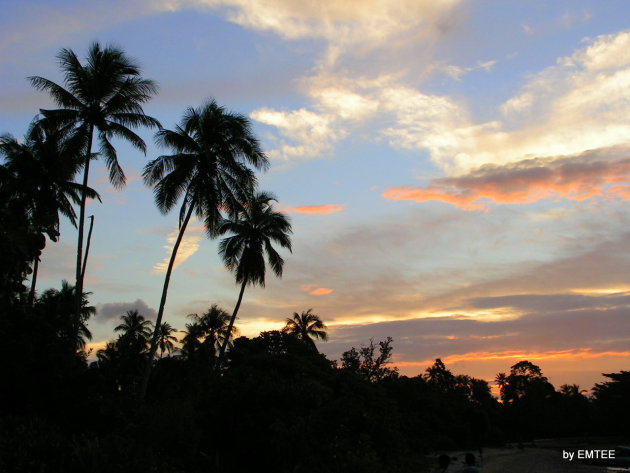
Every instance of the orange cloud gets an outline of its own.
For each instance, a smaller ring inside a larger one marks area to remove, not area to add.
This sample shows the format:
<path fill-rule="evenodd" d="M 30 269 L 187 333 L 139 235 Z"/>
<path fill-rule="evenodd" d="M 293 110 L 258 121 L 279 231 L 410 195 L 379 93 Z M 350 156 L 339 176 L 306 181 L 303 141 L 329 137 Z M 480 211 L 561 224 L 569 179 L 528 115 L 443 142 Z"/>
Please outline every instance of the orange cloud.
<path fill-rule="evenodd" d="M 321 296 L 322 295 L 327 295 L 332 293 L 336 290 L 330 288 L 318 287 L 315 285 L 303 285 L 301 288 L 302 291 L 306 292 L 311 295 Z"/>
<path fill-rule="evenodd" d="M 324 205 L 304 206 L 286 208 L 282 210 L 287 213 L 299 213 L 303 214 L 324 215 L 328 215 L 333 213 L 340 212 L 344 210 L 344 205 L 332 204 L 328 204 Z"/>
<path fill-rule="evenodd" d="M 575 349 L 545 351 L 541 352 L 531 352 L 519 350 L 512 350 L 497 352 L 475 352 L 451 355 L 441 359 L 446 365 L 460 362 L 506 360 L 519 360 L 540 361 L 559 360 L 563 359 L 570 360 L 576 360 L 597 359 L 607 357 L 630 357 L 630 351 L 614 351 L 594 352 L 592 348 L 573 348 Z M 435 360 L 414 361 L 405 361 L 397 362 L 395 366 L 402 367 L 426 367 L 432 365 Z"/>
<path fill-rule="evenodd" d="M 544 199 L 567 199 L 577 201 L 582 201 L 599 197 L 613 197 L 630 201 L 630 159 L 623 159 L 615 161 L 597 161 L 584 156 L 552 160 L 546 159 L 533 159 L 506 166 L 485 166 L 467 175 L 457 177 L 437 179 L 425 187 L 412 187 L 406 186 L 390 188 L 382 194 L 383 198 L 394 200 L 412 200 L 417 202 L 440 201 L 451 204 L 466 210 L 487 210 L 487 200 L 496 204 L 525 204 L 537 202 Z"/>
<path fill-rule="evenodd" d="M 318 295 L 316 296 L 322 295 L 326 295 L 330 294 L 334 292 L 334 289 L 326 288 L 318 288 L 314 290 L 309 292 L 309 294 L 314 295 Z"/>

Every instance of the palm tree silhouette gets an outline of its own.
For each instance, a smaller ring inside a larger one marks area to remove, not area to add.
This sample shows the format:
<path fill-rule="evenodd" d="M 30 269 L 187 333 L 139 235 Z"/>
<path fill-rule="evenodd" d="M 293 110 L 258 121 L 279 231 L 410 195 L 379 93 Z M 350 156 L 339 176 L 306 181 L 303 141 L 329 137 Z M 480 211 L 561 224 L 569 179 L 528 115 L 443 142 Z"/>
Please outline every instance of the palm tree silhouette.
<path fill-rule="evenodd" d="M 147 347 L 148 341 L 152 331 L 153 325 L 151 321 L 146 319 L 136 310 L 129 310 L 126 314 L 121 316 L 122 323 L 113 328 L 115 332 L 120 332 L 119 339 L 119 346 L 130 353 L 139 355 L 145 351 Z"/>
<path fill-rule="evenodd" d="M 213 304 L 207 311 L 200 316 L 197 314 L 190 314 L 187 316 L 193 320 L 193 324 L 198 324 L 201 335 L 197 336 L 204 339 L 198 348 L 203 352 L 201 356 L 209 360 L 214 360 L 216 354 L 220 349 L 221 345 L 226 338 L 230 319 L 230 315 L 216 304 Z M 238 335 L 238 329 L 233 326 L 232 332 Z"/>
<path fill-rule="evenodd" d="M 182 353 L 187 359 L 192 360 L 198 355 L 201 344 L 201 340 L 204 335 L 204 329 L 201 323 L 197 321 L 185 324 L 186 330 L 184 331 L 184 336 L 181 341 L 182 345 Z"/>
<path fill-rule="evenodd" d="M 265 255 L 274 274 L 278 277 L 282 276 L 284 261 L 277 251 L 272 247 L 272 242 L 291 251 L 291 241 L 289 236 L 292 232 L 290 221 L 287 216 L 274 210 L 272 203 L 277 200 L 271 194 L 260 192 L 251 197 L 247 202 L 240 206 L 238 213 L 230 220 L 224 219 L 217 231 L 221 235 L 228 233 L 234 234 L 220 241 L 219 252 L 227 268 L 234 272 L 237 283 L 242 283 L 237 302 L 230 320 L 226 337 L 222 344 L 217 363 L 218 369 L 221 365 L 234 322 L 241 304 L 245 288 L 249 284 L 264 287 L 266 270 Z"/>
<path fill-rule="evenodd" d="M 143 175 L 146 184 L 153 187 L 156 204 L 162 213 L 168 213 L 183 194 L 179 215 L 179 231 L 167 268 L 151 346 L 150 361 L 157 348 L 158 329 L 162 320 L 171 275 L 180 243 L 193 213 L 203 221 L 210 237 L 214 236 L 221 217 L 221 211 L 235 208 L 236 203 L 243 200 L 245 195 L 251 193 L 256 183 L 255 175 L 248 165 L 260 170 L 268 167 L 268 160 L 251 131 L 248 119 L 241 115 L 229 112 L 212 100 L 198 109 L 190 108 L 186 111 L 180 124 L 173 130 L 160 130 L 155 137 L 159 145 L 173 150 L 176 154 L 160 156 L 146 165 Z M 151 368 L 148 363 L 145 373 L 141 394 L 145 395 Z"/>
<path fill-rule="evenodd" d="M 160 324 L 158 343 L 158 347 L 160 351 L 160 358 L 162 358 L 165 351 L 170 354 L 174 350 L 175 346 L 173 342 L 178 342 L 177 338 L 172 334 L 177 331 L 168 323 Z"/>
<path fill-rule="evenodd" d="M 101 47 L 97 41 L 90 46 L 84 65 L 72 50 L 63 48 L 56 56 L 64 76 L 64 87 L 42 77 L 36 76 L 29 77 L 32 86 L 39 90 L 48 92 L 60 108 L 56 110 L 40 110 L 45 120 L 50 121 L 72 133 L 73 138 L 81 142 L 84 148 L 83 177 L 79 216 L 76 267 L 77 298 L 74 311 L 79 312 L 80 300 L 78 296 L 83 290 L 83 236 L 90 160 L 94 157 L 92 150 L 94 132 L 98 132 L 99 152 L 105 159 L 109 172 L 110 182 L 117 188 L 125 185 L 125 175 L 118 162 L 116 150 L 110 141 L 111 137 L 123 138 L 145 154 L 147 149 L 144 141 L 130 129 L 140 126 L 161 127 L 157 120 L 145 114 L 141 106 L 158 91 L 154 81 L 141 78 L 140 67 L 121 50 L 111 46 Z"/>
<path fill-rule="evenodd" d="M 326 342 L 327 338 L 326 326 L 319 316 L 313 313 L 312 312 L 312 308 L 298 315 L 295 311 L 292 318 L 287 318 L 285 327 L 283 328 L 283 332 L 291 334 L 304 341 L 316 351 L 317 349 L 313 339 L 320 339 Z"/>
<path fill-rule="evenodd" d="M 4 155 L 6 168 L 14 177 L 18 185 L 14 190 L 12 198 L 20 199 L 21 204 L 28 213 L 37 231 L 47 234 L 51 241 L 57 241 L 59 234 L 59 214 L 65 215 L 76 228 L 76 215 L 72 204 L 79 204 L 82 190 L 82 186 L 73 180 L 81 165 L 80 155 L 81 149 L 76 140 L 67 139 L 63 131 L 55 127 L 49 122 L 38 122 L 32 123 L 26 135 L 24 142 L 20 143 L 10 135 L 0 136 L 0 154 Z M 34 258 L 29 303 L 33 303 L 41 250 Z M 86 190 L 87 197 L 100 200 L 100 196 L 89 186 Z"/>
<path fill-rule="evenodd" d="M 95 314 L 96 310 L 94 306 L 90 306 L 88 300 L 89 293 L 83 293 L 81 300 L 81 309 L 79 318 L 75 318 L 74 306 L 75 296 L 75 287 L 64 280 L 60 290 L 52 289 L 48 289 L 35 301 L 35 310 L 45 316 L 56 328 L 56 334 L 61 338 L 67 340 L 69 346 L 74 350 L 84 350 L 86 345 L 86 340 L 92 340 L 92 335 L 86 324 L 89 318 Z"/>

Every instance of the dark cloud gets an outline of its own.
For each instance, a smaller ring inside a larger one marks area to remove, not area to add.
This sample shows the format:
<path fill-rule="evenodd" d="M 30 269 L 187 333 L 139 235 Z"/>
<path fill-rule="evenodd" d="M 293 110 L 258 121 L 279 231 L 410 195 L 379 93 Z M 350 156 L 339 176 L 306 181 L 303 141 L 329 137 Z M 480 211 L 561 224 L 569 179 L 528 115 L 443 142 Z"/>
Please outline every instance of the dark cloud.
<path fill-rule="evenodd" d="M 627 351 L 629 346 L 630 310 L 623 308 L 612 309 L 604 307 L 600 309 L 573 310 L 543 314 L 530 313 L 517 319 L 489 322 L 451 317 L 420 319 L 353 326 L 335 327 L 330 333 L 330 342 L 319 344 L 321 350 L 337 359 L 342 352 L 354 346 L 367 343 L 370 338 L 381 340 L 389 336 L 393 337 L 396 357 L 406 361 L 418 361 L 470 353 L 519 351 L 528 352 L 546 352 L 589 348 L 596 352 Z"/>
<path fill-rule="evenodd" d="M 99 304 L 97 307 L 97 320 L 104 322 L 117 319 L 128 311 L 136 310 L 147 319 L 155 320 L 157 316 L 157 312 L 146 304 L 142 299 L 138 299 L 133 302 L 123 302 Z"/>
<path fill-rule="evenodd" d="M 595 296 L 578 294 L 524 294 L 493 297 L 482 297 L 473 299 L 467 302 L 473 307 L 478 308 L 514 308 L 527 311 L 534 311 L 538 313 L 542 313 L 559 310 L 570 310 L 605 307 L 606 308 L 627 308 L 630 304 L 630 294 L 626 293 L 621 294 L 599 295 Z"/>

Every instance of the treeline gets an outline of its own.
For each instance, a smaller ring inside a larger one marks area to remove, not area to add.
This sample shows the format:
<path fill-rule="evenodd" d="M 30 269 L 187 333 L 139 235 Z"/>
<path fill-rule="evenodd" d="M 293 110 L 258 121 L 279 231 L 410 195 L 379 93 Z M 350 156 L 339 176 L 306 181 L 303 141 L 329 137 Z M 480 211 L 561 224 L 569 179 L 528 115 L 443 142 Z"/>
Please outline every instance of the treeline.
<path fill-rule="evenodd" d="M 630 372 L 607 374 L 609 381 L 595 386 L 591 397 L 574 384 L 555 389 L 536 365 L 523 360 L 497 376 L 501 391 L 500 400 L 492 396 L 488 382 L 451 372 L 439 359 L 416 377 L 401 376 L 390 363 L 393 347 L 392 338 L 348 349 L 338 361 L 330 360 L 316 350 L 313 333 L 325 333 L 325 327 L 310 310 L 287 319 L 284 330 L 265 332 L 254 338 L 236 337 L 220 370 L 215 366 L 230 315 L 213 305 L 204 314 L 192 314 L 180 343 L 168 335 L 163 338 L 144 403 L 138 396 L 144 364 L 150 355 L 151 326 L 140 314 L 131 311 L 121 316 L 115 338 L 88 364 L 85 352 L 74 347 L 82 342 L 69 339 L 73 330 L 66 325 L 72 311 L 72 288 L 67 285 L 60 291 L 51 290 L 36 299 L 34 305 L 16 304 L 3 317 L 3 342 L 1 352 L 4 401 L 0 409 L 0 471 L 82 471 L 231 472 L 254 471 L 293 472 L 404 472 L 427 471 L 427 458 L 437 451 L 498 445 L 544 437 L 612 435 L 627 435 Z M 86 302 L 83 309 L 87 315 L 93 310 Z"/>

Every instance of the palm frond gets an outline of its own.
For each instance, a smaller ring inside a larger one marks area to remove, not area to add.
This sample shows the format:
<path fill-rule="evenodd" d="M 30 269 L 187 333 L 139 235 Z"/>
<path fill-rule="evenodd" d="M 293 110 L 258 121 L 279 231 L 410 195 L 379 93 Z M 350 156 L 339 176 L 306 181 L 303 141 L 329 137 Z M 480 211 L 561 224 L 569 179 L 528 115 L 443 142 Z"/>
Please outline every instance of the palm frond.
<path fill-rule="evenodd" d="M 109 140 L 107 133 L 103 131 L 99 132 L 100 150 L 100 154 L 104 156 L 106 161 L 106 165 L 109 171 L 109 179 L 111 184 L 118 189 L 123 188 L 126 182 L 126 178 L 117 158 L 117 153 L 114 147 Z"/>

